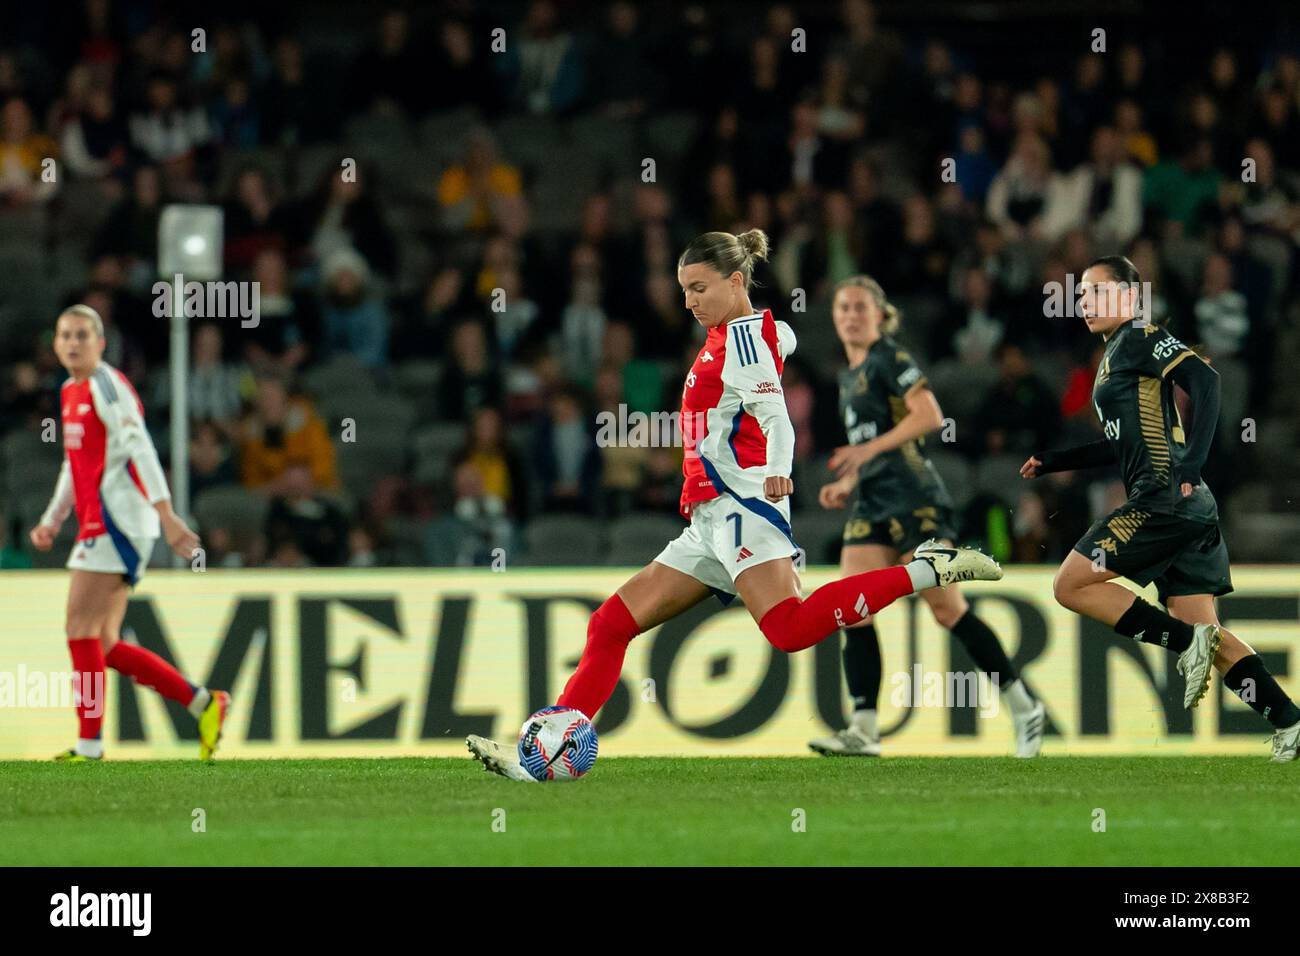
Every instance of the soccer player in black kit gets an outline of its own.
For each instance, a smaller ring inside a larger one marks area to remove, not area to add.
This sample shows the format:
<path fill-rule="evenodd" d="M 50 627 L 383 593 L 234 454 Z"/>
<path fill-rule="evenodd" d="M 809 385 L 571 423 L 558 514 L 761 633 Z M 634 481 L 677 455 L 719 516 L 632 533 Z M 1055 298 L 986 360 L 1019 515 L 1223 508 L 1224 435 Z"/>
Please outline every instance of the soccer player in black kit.
<path fill-rule="evenodd" d="M 1275 727 L 1272 743 L 1274 761 L 1294 761 L 1300 741 L 1300 712 L 1250 647 L 1219 625 L 1213 598 L 1232 591 L 1227 548 L 1219 528 L 1217 503 L 1199 474 L 1211 447 L 1219 413 L 1219 376 L 1202 358 L 1165 330 L 1140 317 L 1140 277 L 1134 265 L 1121 255 L 1095 259 L 1080 281 L 1080 310 L 1090 331 L 1103 335 L 1106 347 L 1094 381 L 1093 402 L 1106 438 L 1083 446 L 1032 456 L 1020 469 L 1024 478 L 1118 462 L 1129 500 L 1094 524 L 1064 561 L 1054 580 L 1054 597 L 1064 607 L 1112 626 L 1118 633 L 1141 642 L 1159 645 L 1178 656 L 1178 670 L 1185 678 L 1184 706 L 1193 708 L 1208 690 L 1212 667 L 1221 673 L 1224 684 Z M 1111 580 L 1120 576 L 1144 586 L 1154 581 L 1167 613 Z M 1172 393 L 1175 383 L 1191 398 L 1191 425 L 1183 422 Z"/>
<path fill-rule="evenodd" d="M 838 284 L 831 307 L 834 323 L 850 366 L 840 373 L 840 408 L 849 444 L 836 450 L 829 463 L 840 479 L 822 487 L 818 501 L 827 509 L 843 508 L 856 490 L 857 497 L 844 530 L 841 570 L 846 575 L 893 565 L 930 538 L 951 545 L 956 536 L 951 524 L 952 502 L 944 483 L 923 452 L 925 434 L 942 427 L 943 414 L 918 365 L 892 337 L 899 324 L 899 314 L 875 279 L 857 275 Z M 955 584 L 921 593 L 938 623 L 959 638 L 979 668 L 988 674 L 1011 711 L 1018 757 L 1036 757 L 1041 747 L 1045 710 L 1019 678 L 994 633 L 971 609 Z M 880 746 L 876 710 L 882 675 L 881 648 L 871 616 L 845 629 L 843 660 L 846 680 L 855 708 L 848 727 L 831 736 L 811 741 L 810 748 L 827 756 L 879 756 Z"/>

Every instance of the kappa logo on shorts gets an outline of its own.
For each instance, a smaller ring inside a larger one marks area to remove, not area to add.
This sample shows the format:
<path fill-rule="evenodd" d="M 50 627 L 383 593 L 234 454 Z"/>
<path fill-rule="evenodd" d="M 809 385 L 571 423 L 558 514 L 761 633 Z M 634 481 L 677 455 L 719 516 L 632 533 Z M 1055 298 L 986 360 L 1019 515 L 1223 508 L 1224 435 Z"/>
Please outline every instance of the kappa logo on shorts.
<path fill-rule="evenodd" d="M 1103 550 L 1112 554 L 1117 554 L 1117 544 L 1114 538 L 1109 537 L 1093 542 Z"/>

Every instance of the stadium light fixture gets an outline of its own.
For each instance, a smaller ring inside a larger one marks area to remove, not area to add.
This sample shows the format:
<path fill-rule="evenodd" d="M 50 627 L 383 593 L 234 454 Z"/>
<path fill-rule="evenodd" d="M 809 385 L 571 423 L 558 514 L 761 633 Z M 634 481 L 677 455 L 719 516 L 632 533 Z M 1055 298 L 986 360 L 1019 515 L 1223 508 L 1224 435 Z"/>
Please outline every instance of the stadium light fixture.
<path fill-rule="evenodd" d="M 157 262 L 160 278 L 171 282 L 170 325 L 170 364 L 171 420 L 170 433 L 173 510 L 186 520 L 190 520 L 188 476 L 188 355 L 188 319 L 184 310 L 185 284 L 192 281 L 205 282 L 221 279 L 223 267 L 224 218 L 221 207 L 208 205 L 170 204 L 163 208 L 159 223 Z M 173 565 L 180 566 L 187 563 L 181 558 L 173 555 Z"/>

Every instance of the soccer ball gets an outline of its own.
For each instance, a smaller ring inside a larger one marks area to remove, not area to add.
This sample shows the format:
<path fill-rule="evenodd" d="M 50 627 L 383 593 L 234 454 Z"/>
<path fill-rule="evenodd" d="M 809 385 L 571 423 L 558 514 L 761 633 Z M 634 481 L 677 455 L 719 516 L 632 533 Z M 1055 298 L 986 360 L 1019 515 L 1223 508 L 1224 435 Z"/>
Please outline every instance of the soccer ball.
<path fill-rule="evenodd" d="M 559 706 L 551 706 L 538 711 L 529 717 L 522 726 L 517 745 L 519 762 L 534 779 L 544 782 L 577 779 L 589 771 L 596 761 L 598 749 L 597 733 L 591 721 L 579 711 Z"/>

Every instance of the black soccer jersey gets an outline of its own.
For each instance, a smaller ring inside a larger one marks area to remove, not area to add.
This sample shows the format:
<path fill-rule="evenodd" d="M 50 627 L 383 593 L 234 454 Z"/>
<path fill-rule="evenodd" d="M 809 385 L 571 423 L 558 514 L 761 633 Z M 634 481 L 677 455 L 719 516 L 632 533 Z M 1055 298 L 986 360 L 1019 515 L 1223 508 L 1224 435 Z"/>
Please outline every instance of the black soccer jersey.
<path fill-rule="evenodd" d="M 864 362 L 839 373 L 839 404 L 849 443 L 859 445 L 891 430 L 907 413 L 905 395 L 926 384 L 925 376 L 906 351 L 889 337 L 882 337 L 869 349 Z M 924 454 L 924 438 L 918 438 L 873 459 L 859 470 L 859 511 L 869 520 L 880 521 L 927 506 L 952 507 L 952 501 L 939 475 Z"/>
<path fill-rule="evenodd" d="M 1218 521 L 1217 506 L 1212 494 L 1203 482 L 1184 500 L 1173 485 L 1173 475 L 1186 453 L 1186 439 L 1182 420 L 1175 402 L 1169 373 L 1183 361 L 1202 361 L 1199 357 L 1165 329 L 1153 325 L 1137 326 L 1129 321 L 1110 337 L 1094 380 L 1093 402 L 1104 432 L 1116 454 L 1130 504 L 1151 511 L 1176 514 L 1198 522 L 1211 523 Z"/>

